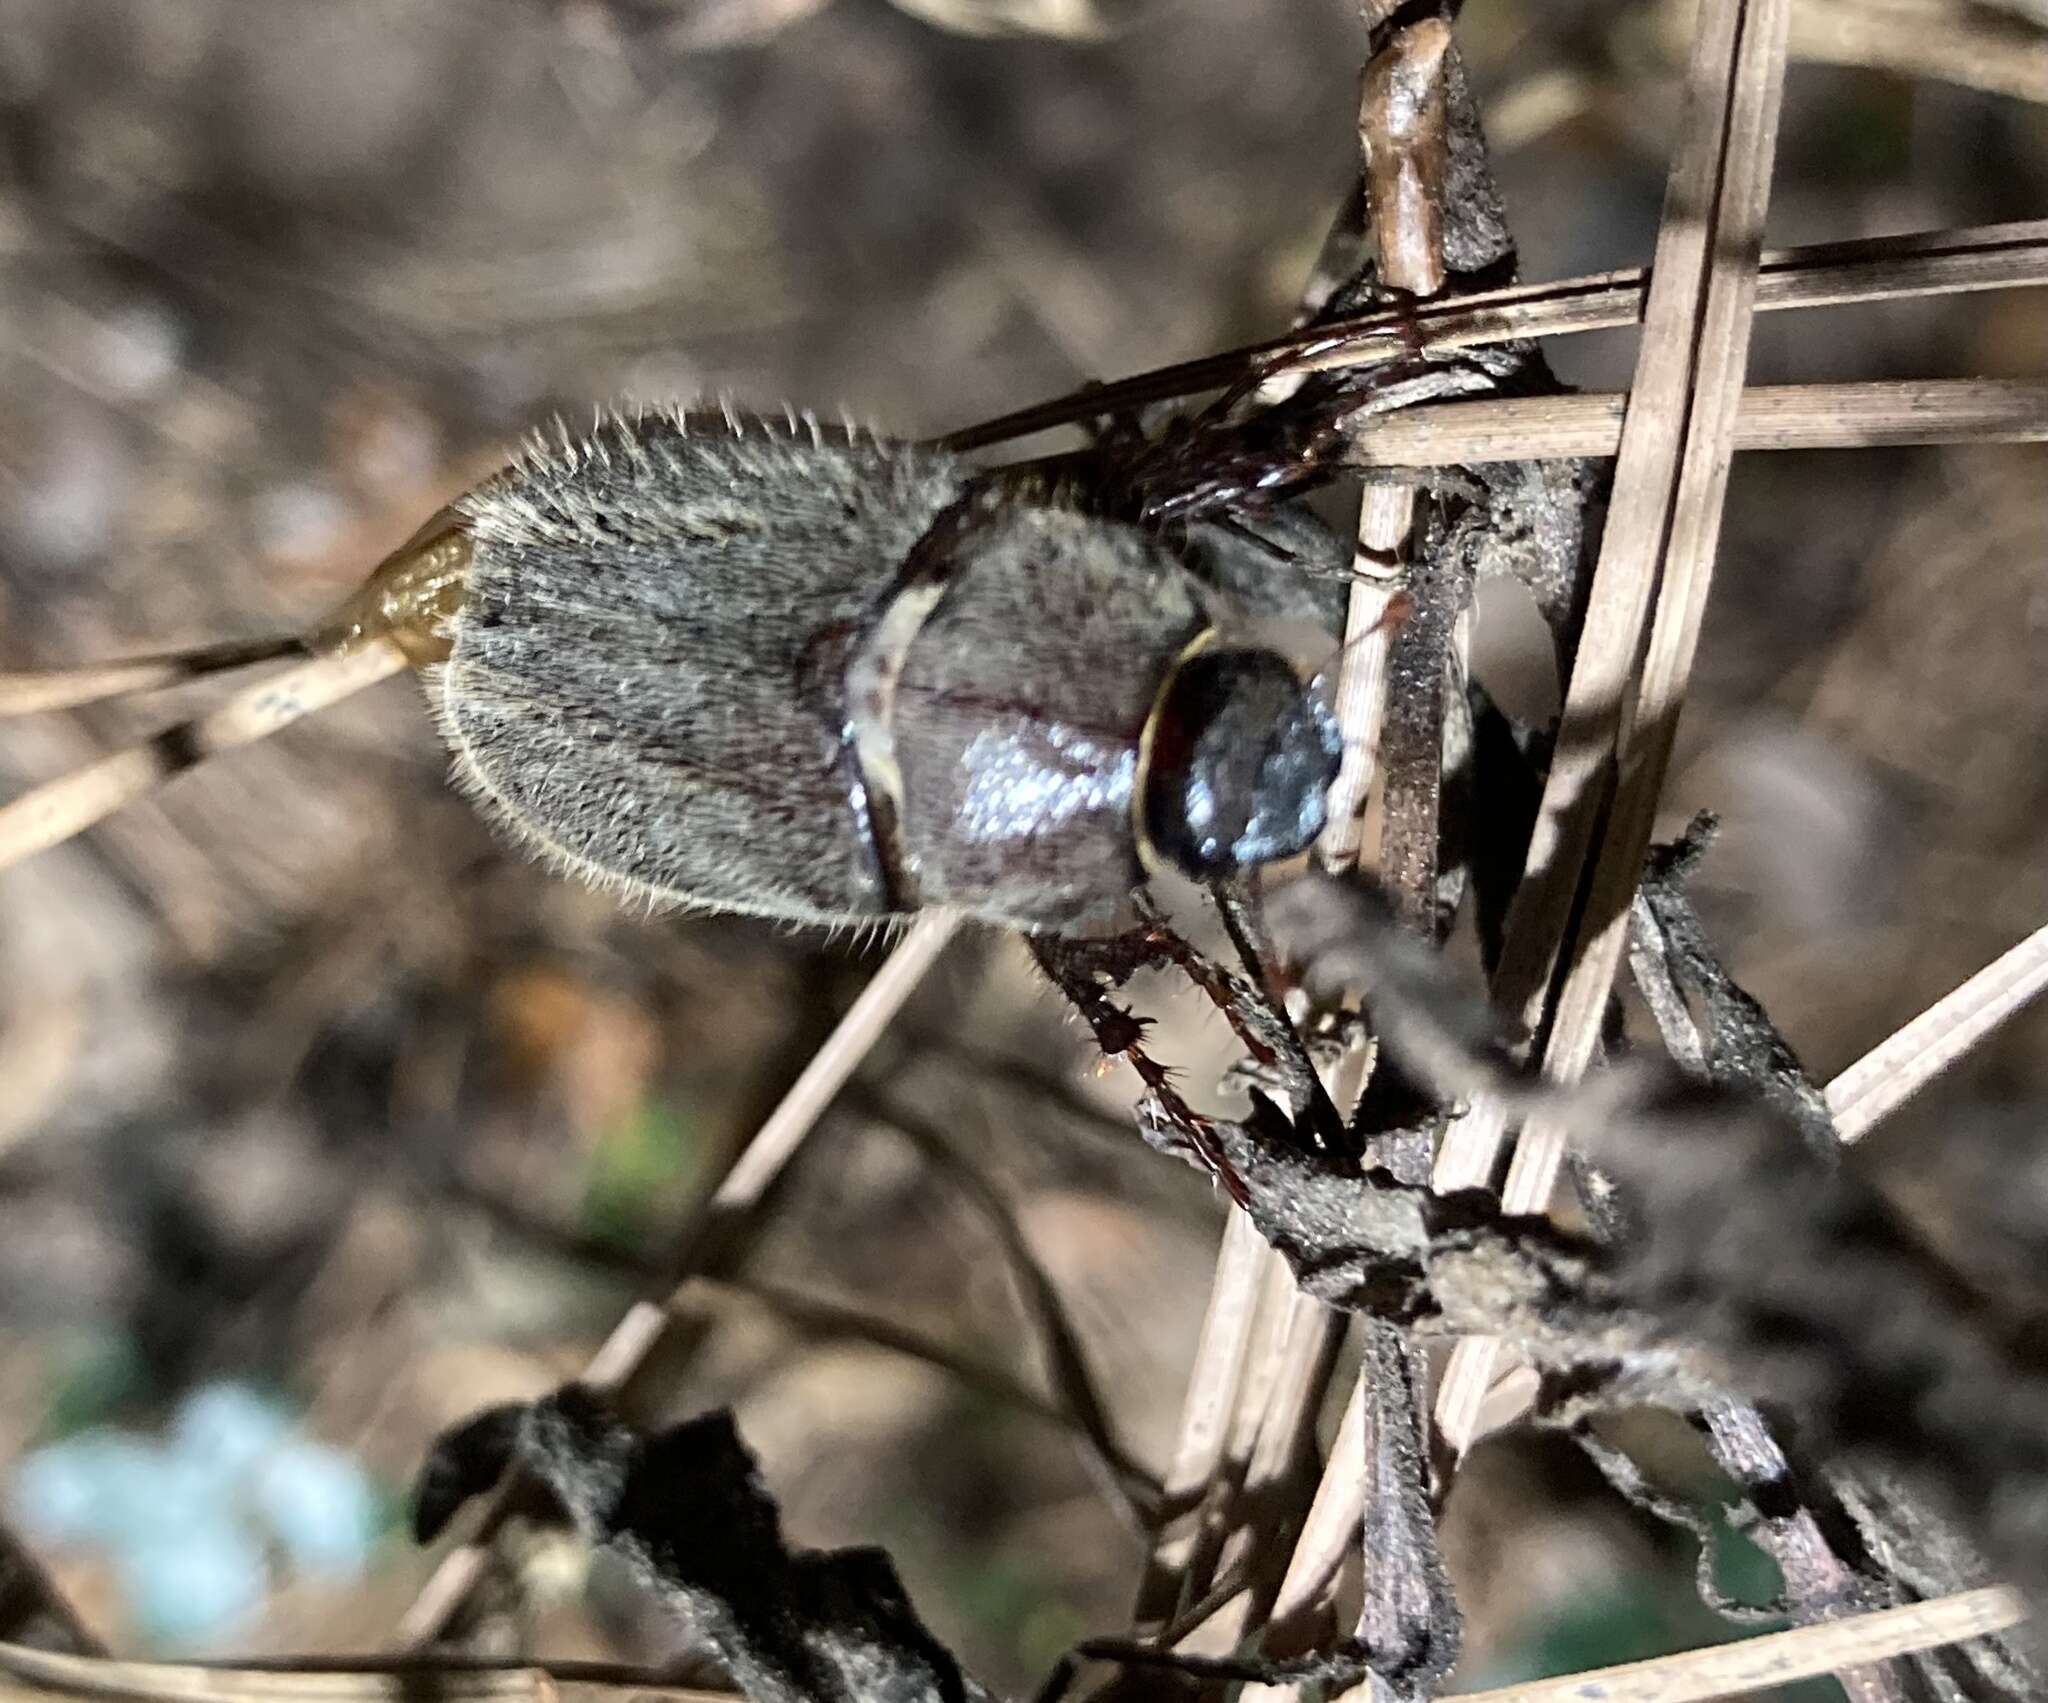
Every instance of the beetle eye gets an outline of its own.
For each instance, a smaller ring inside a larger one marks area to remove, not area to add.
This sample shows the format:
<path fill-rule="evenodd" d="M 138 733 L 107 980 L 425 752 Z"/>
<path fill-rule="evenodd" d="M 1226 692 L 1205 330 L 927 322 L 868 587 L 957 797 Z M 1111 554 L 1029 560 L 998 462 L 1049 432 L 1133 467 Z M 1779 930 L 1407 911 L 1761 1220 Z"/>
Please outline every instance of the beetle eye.
<path fill-rule="evenodd" d="M 1341 735 L 1328 709 L 1281 656 L 1270 650 L 1211 648 L 1188 658 L 1175 669 L 1154 711 L 1142 812 L 1145 834 L 1158 854 L 1193 878 L 1211 880 L 1303 852 L 1313 843 L 1325 823 L 1327 790 L 1335 778 L 1341 755 Z"/>

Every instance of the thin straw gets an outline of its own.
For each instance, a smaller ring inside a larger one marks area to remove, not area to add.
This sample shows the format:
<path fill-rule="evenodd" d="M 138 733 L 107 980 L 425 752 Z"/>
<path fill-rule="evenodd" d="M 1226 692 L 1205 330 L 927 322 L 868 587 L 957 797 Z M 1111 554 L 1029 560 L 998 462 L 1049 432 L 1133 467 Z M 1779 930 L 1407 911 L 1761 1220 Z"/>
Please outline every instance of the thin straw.
<path fill-rule="evenodd" d="M 305 654 L 306 642 L 299 635 L 279 635 L 256 640 L 230 641 L 111 662 L 54 670 L 0 674 L 0 718 L 74 707 L 180 684 L 267 661 Z"/>
<path fill-rule="evenodd" d="M 326 654 L 237 693 L 206 715 L 172 725 L 147 739 L 43 785 L 0 808 L 0 868 L 6 868 L 70 838 L 219 752 L 262 740 L 297 721 L 410 666 L 407 656 L 389 639 L 381 639 L 359 647 Z"/>

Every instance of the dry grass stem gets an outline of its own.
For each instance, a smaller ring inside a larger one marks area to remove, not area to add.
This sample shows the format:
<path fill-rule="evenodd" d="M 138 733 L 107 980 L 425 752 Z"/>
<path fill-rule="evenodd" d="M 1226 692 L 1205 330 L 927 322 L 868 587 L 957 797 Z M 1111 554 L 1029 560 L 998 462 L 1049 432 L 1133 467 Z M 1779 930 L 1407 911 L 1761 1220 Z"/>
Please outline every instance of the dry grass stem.
<path fill-rule="evenodd" d="M 1347 1319 L 1297 1290 L 1290 1298 L 1287 1324 L 1239 1498 L 1242 1520 L 1223 1547 L 1211 1579 L 1232 1575 L 1240 1566 L 1252 1575 L 1254 1589 L 1248 1603 L 1269 1625 L 1272 1617 L 1266 1608 L 1281 1588 L 1280 1560 L 1267 1543 L 1272 1534 L 1270 1512 L 1299 1465 L 1313 1450 L 1315 1425 L 1327 1393 L 1334 1359 Z"/>
<path fill-rule="evenodd" d="M 215 754 L 267 738 L 295 722 L 411 666 L 406 656 L 393 641 L 383 639 L 323 655 L 234 694 L 217 708 L 34 789 L 0 809 L 0 869 L 71 838 Z"/>
<path fill-rule="evenodd" d="M 1527 1363 L 1517 1362 L 1503 1370 L 1496 1366 L 1496 1376 L 1481 1398 L 1474 1434 L 1476 1440 L 1517 1421 L 1535 1403 L 1541 1387 L 1541 1375 Z"/>
<path fill-rule="evenodd" d="M 1299 1305 L 1303 1298 L 1285 1259 L 1269 1248 L 1261 1269 L 1261 1279 L 1249 1336 L 1227 1421 L 1220 1463 L 1182 1594 L 1185 1600 L 1200 1595 L 1219 1574 L 1226 1539 L 1236 1528 L 1270 1410 L 1281 1397 L 1288 1378 L 1290 1344 Z"/>
<path fill-rule="evenodd" d="M 1613 504 L 1595 576 L 1587 629 L 1574 663 L 1560 743 L 1572 760 L 1555 765 L 1503 954 L 1502 976 L 1509 994 L 1535 998 L 1563 944 L 1570 898 L 1549 885 L 1552 868 L 1573 886 L 1607 782 L 1610 747 L 1616 751 L 1615 805 L 1599 848 L 1591 917 L 1551 1021 L 1543 1063 L 1552 1080 L 1572 1081 L 1590 1064 L 1615 970 L 1706 602 L 1746 357 L 1757 248 L 1765 210 L 1783 73 L 1786 0 L 1750 0 L 1722 8 L 1729 44 L 1704 44 L 1697 58 L 1694 144 L 1674 171 L 1657 267 L 1684 266 L 1688 275 L 1649 316 L 1620 448 Z M 1535 1211 L 1548 1203 L 1549 1183 L 1539 1176 L 1523 1192 Z"/>
<path fill-rule="evenodd" d="M 1959 4 L 1952 0 L 1799 0 L 1792 17 L 1791 52 L 1798 59 L 1867 67 L 1917 78 L 1933 78 L 2025 100 L 2048 103 L 2048 34 L 2016 17 L 2002 17 L 1980 6 Z"/>
<path fill-rule="evenodd" d="M 785 1168 L 807 1134 L 863 1060 L 955 934 L 961 919 L 955 911 L 929 910 L 918 915 L 745 1149 L 710 1199 L 711 1212 L 731 1217 L 751 1210 Z"/>
<path fill-rule="evenodd" d="M 1786 311 L 2048 284 L 2048 221 L 2024 221 L 1772 251 L 1758 261 L 1755 311 Z M 1653 266 L 1452 298 L 1325 328 L 1320 348 L 1301 334 L 1250 351 L 1271 356 L 1273 377 L 1367 364 L 1413 350 L 1417 333 L 1425 350 L 1436 351 L 1626 327 L 1643 323 L 1655 285 Z"/>
<path fill-rule="evenodd" d="M 1632 398 L 1622 432 L 1614 491 L 1542 804 L 1508 922 L 1494 999 L 1545 1041 L 1542 1069 L 1551 1081 L 1573 1082 L 1590 1062 L 1619 957 L 1709 582 L 1744 367 L 1784 66 L 1785 0 L 1728 0 L 1701 8 L 1681 141 L 1666 193 Z M 1561 1127 L 1536 1119 L 1522 1131 L 1502 1196 L 1505 1211 L 1527 1214 L 1546 1210 L 1564 1150 Z M 1454 1450 L 1470 1445 L 1497 1351 L 1477 1341 L 1460 1345 L 1436 1407 L 1440 1426 Z M 1504 1123 L 1494 1107 L 1453 1123 L 1438 1158 L 1438 1182 L 1492 1176 Z M 1587 869 L 1594 871 L 1589 907 L 1554 1012 L 1544 1009 L 1554 967 L 1573 945 L 1568 936 Z"/>
<path fill-rule="evenodd" d="M 1846 1142 L 1858 1139 L 1932 1079 L 1942 1073 L 2048 987 L 2048 928 L 2043 928 L 2003 954 L 1847 1068 L 1828 1085 L 1825 1097 L 1840 1140 Z"/>
<path fill-rule="evenodd" d="M 425 1698 L 460 1703 L 600 1703 L 613 1698 L 659 1699 L 661 1703 L 730 1703 L 731 1693 L 662 1684 L 656 1677 L 605 1666 L 494 1666 L 422 1661 L 374 1663 L 311 1660 L 268 1666 L 206 1666 L 73 1656 L 0 1643 L 0 1698 L 110 1698 L 188 1703 L 396 1703 Z M 2014 1593 L 1994 1587 L 1575 1676 L 1460 1695 L 1478 1703 L 1694 1703 L 1948 1644 L 2010 1628 L 2025 1617 Z"/>
<path fill-rule="evenodd" d="M 1412 530 L 1415 494 L 1407 487 L 1384 485 L 1367 488 L 1361 506 L 1336 705 L 1344 745 L 1340 769 L 1328 795 L 1327 824 L 1315 852 L 1326 869 L 1338 873 L 1355 865 L 1362 849 L 1366 805 L 1377 770 L 1392 624 L 1389 617 L 1402 585 L 1397 563 Z"/>
<path fill-rule="evenodd" d="M 1383 283 L 1419 299 L 1435 296 L 1445 285 L 1442 194 L 1445 165 L 1445 60 L 1453 50 L 1449 26 L 1443 19 L 1425 19 L 1395 34 L 1364 68 L 1360 99 L 1361 188 Z M 1325 868 L 1340 872 L 1355 865 L 1362 848 L 1363 816 L 1378 764 L 1389 656 L 1396 637 L 1388 618 L 1402 584 L 1416 505 L 1415 492 L 1392 488 L 1366 490 L 1360 509 L 1337 703 L 1345 754 L 1327 805 L 1327 824 L 1316 851 Z M 1369 26 L 1383 22 L 1392 9 L 1370 0 L 1363 13 Z"/>
<path fill-rule="evenodd" d="M 219 673 L 305 653 L 305 641 L 295 634 L 261 640 L 231 641 L 113 662 L 62 669 L 0 674 L 0 718 L 75 707 L 181 684 Z"/>
<path fill-rule="evenodd" d="M 1207 1498 L 1220 1473 L 1260 1298 L 1273 1263 L 1279 1260 L 1242 1210 L 1231 1208 L 1224 1224 L 1210 1295 L 1190 1372 L 1173 1455 L 1164 1477 L 1162 1514 L 1142 1577 L 1132 1618 L 1139 1637 L 1156 1637 L 1176 1613 L 1200 1537 Z"/>
<path fill-rule="evenodd" d="M 1741 396 L 1732 446 L 1737 452 L 1991 442 L 2030 442 L 2048 439 L 2048 382 L 1970 379 L 1748 387 Z M 1507 460 L 1613 456 L 1618 448 L 1629 397 L 1621 393 L 1495 399 L 1427 405 L 1367 420 L 1352 434 L 1352 458 L 1366 467 L 1434 467 Z"/>
<path fill-rule="evenodd" d="M 1444 185 L 1448 171 L 1448 61 L 1455 52 L 1446 20 L 1425 17 L 1393 34 L 1364 67 L 1359 118 L 1364 190 L 1383 283 L 1420 298 L 1436 297 L 1446 286 Z M 1380 763 L 1388 681 L 1402 624 L 1393 617 L 1402 597 L 1419 493 L 1402 487 L 1369 487 L 1362 493 L 1337 704 L 1345 748 L 1316 857 L 1332 873 L 1351 869 L 1361 855 L 1366 801 Z M 1273 1649 L 1299 1642 L 1322 1597 L 1362 1530 L 1369 1482 L 1363 1442 L 1374 1371 L 1369 1356 L 1354 1381 L 1345 1414 L 1267 1613 L 1266 1637 Z M 1412 776 L 1390 776 L 1384 861 L 1400 856 L 1404 828 L 1418 830 L 1433 846 L 1439 834 L 1433 799 L 1421 813 L 1398 796 Z M 1416 915 L 1427 914 L 1435 888 L 1433 857 L 1428 872 L 1406 895 Z M 1248 1703 L 1271 1703 L 1299 1688 L 1252 1686 L 1245 1693 Z M 1385 23 L 1395 8 L 1370 0 L 1363 10 L 1369 26 Z M 1440 779 L 1440 735 L 1438 760 L 1428 767 Z"/>
<path fill-rule="evenodd" d="M 1458 1695 L 1458 1703 L 1700 1703 L 1935 1648 L 2007 1629 L 2026 1618 L 2016 1593 L 2001 1587 L 1991 1587 L 1663 1657 L 1554 1679 Z"/>
<path fill-rule="evenodd" d="M 1368 202 L 1372 210 L 1381 281 L 1419 298 L 1435 296 L 1446 282 L 1443 242 L 1446 102 L 1444 61 L 1453 48 L 1448 19 L 1429 16 L 1395 32 L 1383 48 L 1369 59 L 1363 74 L 1360 123 Z M 1376 23 L 1389 15 L 1384 7 L 1368 6 Z"/>
<path fill-rule="evenodd" d="M 1282 1628 L 1319 1601 L 1336 1577 L 1357 1539 L 1363 1513 L 1367 1466 L 1365 1456 L 1366 1388 L 1363 1379 L 1354 1383 L 1319 1482 L 1271 1609 L 1272 1624 Z"/>
<path fill-rule="evenodd" d="M 1383 310 L 1131 376 L 1043 402 L 947 435 L 939 441 L 956 450 L 979 448 L 1110 411 L 1220 388 L 1257 371 L 1269 379 L 1376 364 L 1423 350 L 1439 351 L 1631 326 L 1642 322 L 1650 290 L 1650 269 L 1631 269 L 1531 284 Z M 2048 219 L 1904 234 L 1767 252 L 1759 264 L 1754 307 L 1760 312 L 1815 308 L 2048 285 Z"/>
<path fill-rule="evenodd" d="M 1461 1457 L 1481 1435 L 1480 1415 L 1502 1369 L 1500 1365 L 1502 1346 L 1494 1337 L 1477 1337 L 1459 1342 L 1446 1363 L 1432 1413 L 1440 1436 L 1452 1455 Z M 1439 1182 L 1438 1188 L 1451 1186 Z"/>
<path fill-rule="evenodd" d="M 287 1664 L 235 1666 L 132 1661 L 56 1653 L 17 1644 L 0 1644 L 0 1701 L 24 1703 L 31 1699 L 122 1699 L 134 1703 L 592 1703 L 639 1700 L 649 1703 L 735 1703 L 736 1694 L 667 1684 L 658 1677 L 604 1664 L 491 1666 L 431 1661 L 360 1662 L 349 1659 L 306 1658 Z"/>
<path fill-rule="evenodd" d="M 771 1189 L 816 1124 L 954 936 L 962 920 L 956 912 L 935 908 L 920 912 L 755 1133 L 734 1156 L 718 1184 L 695 1208 L 670 1258 L 680 1284 L 729 1253 L 731 1241 L 753 1221 Z M 600 1352 L 586 1381 L 623 1386 L 637 1370 L 643 1354 L 627 1359 L 630 1315 Z M 597 1367 L 616 1361 L 622 1366 L 616 1377 L 599 1377 Z M 673 1309 L 680 1286 L 664 1306 Z M 672 1316 L 664 1308 L 655 1310 L 665 1320 Z"/>

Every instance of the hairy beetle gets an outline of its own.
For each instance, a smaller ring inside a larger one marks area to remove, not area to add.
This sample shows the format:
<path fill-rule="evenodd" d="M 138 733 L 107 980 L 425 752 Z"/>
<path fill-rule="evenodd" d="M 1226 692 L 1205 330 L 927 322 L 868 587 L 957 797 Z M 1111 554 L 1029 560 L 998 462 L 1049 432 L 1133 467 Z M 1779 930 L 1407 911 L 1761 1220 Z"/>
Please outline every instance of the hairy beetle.
<path fill-rule="evenodd" d="M 1175 542 L 1113 513 L 1082 477 L 1037 467 L 979 472 L 944 450 L 732 411 L 613 413 L 583 437 L 543 441 L 429 521 L 335 620 L 304 640 L 187 653 L 104 670 L 98 687 L 15 680 L 13 707 L 49 707 L 299 648 L 319 657 L 297 675 L 0 810 L 0 855 L 19 855 L 76 831 L 136 790 L 409 661 L 421 670 L 460 785 L 517 840 L 581 875 L 647 899 L 827 924 L 866 924 L 937 903 L 1028 930 L 1064 930 L 1106 911 L 1161 865 L 1213 881 L 1304 851 L 1320 830 L 1341 741 L 1313 670 L 1334 647 L 1331 609 L 1299 573 L 1298 550 L 1246 527 L 1174 521 Z M 1335 544 L 1298 514 L 1271 518 L 1301 544 Z"/>

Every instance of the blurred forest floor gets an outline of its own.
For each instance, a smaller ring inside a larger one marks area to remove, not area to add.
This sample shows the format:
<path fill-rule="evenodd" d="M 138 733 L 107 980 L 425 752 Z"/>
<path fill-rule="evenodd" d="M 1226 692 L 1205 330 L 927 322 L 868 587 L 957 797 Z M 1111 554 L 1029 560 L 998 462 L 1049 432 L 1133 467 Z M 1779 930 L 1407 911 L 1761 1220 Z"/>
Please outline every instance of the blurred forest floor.
<path fill-rule="evenodd" d="M 40 666 L 294 625 L 350 591 L 370 564 L 542 419 L 620 395 L 788 399 L 914 435 L 1283 327 L 1353 171 L 1358 21 L 1343 0 L 677 0 L 0 0 L 0 667 Z M 379 1500 L 363 1564 L 266 1568 L 252 1614 L 151 1618 L 122 1532 L 48 1552 L 61 1583 L 110 1637 L 284 1652 L 378 1647 L 427 1571 L 396 1523 L 397 1496 L 433 1432 L 484 1403 L 550 1388 L 657 1275 L 694 1189 L 773 1104 L 872 958 L 758 923 L 630 917 L 503 854 L 453 796 L 417 697 L 396 686 L 210 770 L 0 880 L 0 1479 L 40 1443 L 111 1423 L 150 1433 L 192 1388 L 227 1378 L 256 1388 L 361 1465 Z M 714 1330 L 675 1403 L 733 1402 L 800 1539 L 887 1544 L 937 1633 L 994 1682 L 1026 1684 L 1072 1636 L 1122 1621 L 1139 1553 L 1059 1429 L 808 1304 L 875 1314 L 1035 1382 L 1001 1245 L 971 1190 L 894 1124 L 927 1124 L 1001 1196 L 1056 1279 L 1132 1453 L 1157 1466 L 1170 1439 L 1220 1221 L 1203 1185 L 1129 1135 L 1130 1083 L 1099 1073 L 1012 943 L 981 935 L 955 949 L 806 1154 L 737 1284 L 704 1289 Z M 1736 967 L 1823 1078 L 2048 915 L 2048 453 L 1979 448 L 1742 459 L 1671 805 L 1724 814 L 1705 897 Z M 1471 0 L 1460 35 L 1491 120 L 1512 224 L 1533 279 L 1641 262 L 1655 230 L 1683 22 L 1664 5 Z M 1779 244 L 2036 216 L 2048 208 L 2048 107 L 1868 67 L 1798 65 L 1790 85 L 1771 222 Z M 1447 1539 L 1472 1621 L 1471 1674 L 1540 1636 L 1585 1662 L 1674 1643 L 1691 1563 L 1544 1443 L 1508 1439 L 1459 1478 Z M 2037 291 L 1760 320 L 1756 380 L 2048 374 L 2048 302 Z M 0 728 L 10 791 L 153 725 L 156 710 L 116 707 Z M 1947 1110 L 2027 1119 L 2048 1096 L 2039 1013 L 1974 1060 Z M 653 1652 L 601 1587 L 538 1629 L 551 1653 Z M 1496 598 L 1482 612 L 1478 666 L 1541 706 L 1530 613 Z M 1229 1046 L 1183 995 L 1161 1051 L 1211 1081 Z M 1617 335 L 1556 350 L 1568 381 L 1623 386 L 1630 343 Z M 1897 1190 L 1927 1211 L 1910 1113 L 1881 1137 Z M 2048 1206 L 2048 1170 L 2013 1182 L 2015 1211 Z"/>

